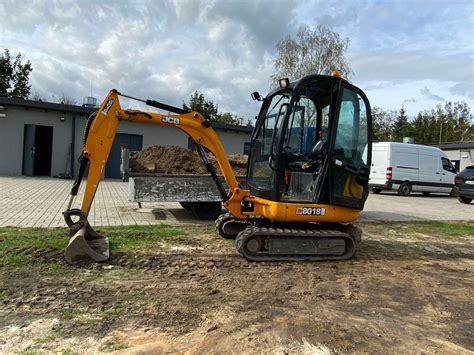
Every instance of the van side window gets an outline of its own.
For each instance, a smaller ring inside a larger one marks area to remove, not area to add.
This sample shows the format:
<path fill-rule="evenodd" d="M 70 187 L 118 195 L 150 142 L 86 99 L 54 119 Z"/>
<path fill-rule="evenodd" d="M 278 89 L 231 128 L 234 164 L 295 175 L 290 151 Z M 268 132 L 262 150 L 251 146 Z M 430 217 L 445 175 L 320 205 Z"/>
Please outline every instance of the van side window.
<path fill-rule="evenodd" d="M 455 170 L 453 166 L 449 160 L 449 159 L 444 158 L 440 158 L 442 159 L 442 164 L 443 170 L 444 170 L 455 173 Z"/>

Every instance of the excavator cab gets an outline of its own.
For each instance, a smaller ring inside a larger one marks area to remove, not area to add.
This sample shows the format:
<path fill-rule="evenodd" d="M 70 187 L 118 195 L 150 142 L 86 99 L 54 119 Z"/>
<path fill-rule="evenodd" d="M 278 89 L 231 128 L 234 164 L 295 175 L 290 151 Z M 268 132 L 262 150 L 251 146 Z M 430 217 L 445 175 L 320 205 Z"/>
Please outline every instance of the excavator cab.
<path fill-rule="evenodd" d="M 327 204 L 352 208 L 362 210 L 368 193 L 368 182 L 371 157 L 368 147 L 371 143 L 370 105 L 365 95 L 361 90 L 339 77 L 335 76 L 312 75 L 291 83 L 287 80 L 281 80 L 282 85 L 271 93 L 264 99 L 252 137 L 248 165 L 247 182 L 251 195 L 275 202 Z"/>

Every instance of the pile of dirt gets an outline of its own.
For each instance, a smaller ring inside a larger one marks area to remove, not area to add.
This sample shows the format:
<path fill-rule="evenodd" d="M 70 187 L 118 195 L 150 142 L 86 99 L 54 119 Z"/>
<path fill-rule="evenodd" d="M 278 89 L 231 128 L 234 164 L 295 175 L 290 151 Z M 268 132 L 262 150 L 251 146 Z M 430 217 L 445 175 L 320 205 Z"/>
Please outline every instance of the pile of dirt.
<path fill-rule="evenodd" d="M 130 156 L 130 169 L 132 173 L 146 173 L 169 174 L 174 174 L 178 175 L 183 174 L 208 175 L 208 172 L 197 152 L 184 148 L 176 146 L 151 146 L 141 151 L 132 152 Z M 246 175 L 247 155 L 229 155 L 228 158 L 235 175 Z M 218 174 L 221 175 L 216 159 L 209 153 L 209 159 L 214 166 Z"/>

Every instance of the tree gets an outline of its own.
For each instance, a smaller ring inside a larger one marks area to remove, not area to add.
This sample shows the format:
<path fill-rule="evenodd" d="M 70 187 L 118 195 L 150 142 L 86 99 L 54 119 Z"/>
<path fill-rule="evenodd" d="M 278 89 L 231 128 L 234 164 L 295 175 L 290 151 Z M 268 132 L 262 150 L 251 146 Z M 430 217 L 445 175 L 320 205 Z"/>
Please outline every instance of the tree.
<path fill-rule="evenodd" d="M 462 102 L 455 102 L 453 103 L 449 102 L 445 105 L 445 109 L 447 112 L 447 116 L 452 124 L 453 140 L 462 142 L 474 140 L 474 124 L 472 115 L 470 112 L 470 108 L 465 102 L 461 101 Z"/>
<path fill-rule="evenodd" d="M 29 96 L 31 86 L 29 83 L 29 75 L 33 69 L 29 60 L 24 65 L 22 62 L 22 54 L 18 53 L 13 62 L 8 49 L 4 49 L 4 52 L 0 59 L 0 95 L 4 96 L 26 98 Z"/>
<path fill-rule="evenodd" d="M 403 141 L 403 137 L 407 137 L 410 136 L 411 132 L 411 126 L 409 122 L 408 121 L 408 116 L 406 115 L 406 111 L 403 105 L 402 106 L 397 115 L 395 121 L 393 125 L 393 134 L 392 139 L 396 141 Z"/>
<path fill-rule="evenodd" d="M 213 120 L 217 120 L 218 114 L 218 107 L 211 100 L 207 100 L 201 92 L 200 94 L 197 90 L 191 95 L 189 103 L 187 106 L 184 102 L 183 107 L 184 109 L 198 112 L 208 119 Z"/>
<path fill-rule="evenodd" d="M 41 95 L 43 94 L 37 90 L 35 90 L 28 96 L 29 100 L 36 101 L 46 101 L 46 100 L 45 96 Z"/>
<path fill-rule="evenodd" d="M 393 134 L 393 128 L 395 120 L 396 112 L 392 111 L 385 111 L 378 107 L 373 107 L 371 112 L 372 116 L 373 126 L 373 141 L 377 142 L 384 141 L 391 141 Z"/>
<path fill-rule="evenodd" d="M 320 25 L 313 29 L 307 26 L 301 27 L 294 38 L 289 35 L 278 42 L 276 48 L 278 53 L 277 58 L 274 63 L 275 72 L 271 77 L 274 83 L 279 79 L 287 77 L 291 80 L 297 79 L 310 74 L 327 74 L 334 69 L 340 70 L 344 77 L 349 77 L 352 71 L 345 57 L 345 53 L 349 44 L 349 39 L 344 39 L 336 32 L 332 31 L 324 26 Z"/>
<path fill-rule="evenodd" d="M 433 109 L 421 111 L 410 121 L 403 106 L 398 112 L 392 111 L 386 111 L 377 107 L 372 107 L 373 141 L 400 141 L 406 136 L 412 136 L 417 144 L 432 144 L 446 142 L 453 142 L 474 141 L 474 123 L 470 108 L 464 101 L 459 102 L 447 102 L 443 105 L 439 105 Z"/>
<path fill-rule="evenodd" d="M 243 123 L 243 118 L 233 114 L 229 112 L 225 112 L 223 113 L 219 113 L 217 119 L 217 121 L 230 124 L 234 124 L 238 125 Z"/>
<path fill-rule="evenodd" d="M 74 99 L 74 98 L 70 96 L 63 93 L 62 94 L 57 96 L 53 95 L 53 100 L 58 102 L 59 103 L 67 105 L 74 105 L 77 103 Z"/>
<path fill-rule="evenodd" d="M 183 108 L 187 110 L 195 111 L 200 113 L 209 120 L 221 122 L 231 124 L 239 124 L 243 119 L 229 112 L 219 113 L 218 110 L 218 106 L 211 100 L 207 100 L 204 95 L 196 90 L 191 96 L 188 104 L 183 103 Z"/>
<path fill-rule="evenodd" d="M 417 114 L 412 122 L 408 122 L 410 128 L 408 131 L 409 135 L 414 137 L 415 143 L 424 144 L 429 144 L 447 142 L 458 142 L 474 140 L 474 127 L 472 115 L 469 107 L 466 103 L 462 102 L 446 102 L 445 105 L 437 105 L 435 109 L 425 110 Z"/>

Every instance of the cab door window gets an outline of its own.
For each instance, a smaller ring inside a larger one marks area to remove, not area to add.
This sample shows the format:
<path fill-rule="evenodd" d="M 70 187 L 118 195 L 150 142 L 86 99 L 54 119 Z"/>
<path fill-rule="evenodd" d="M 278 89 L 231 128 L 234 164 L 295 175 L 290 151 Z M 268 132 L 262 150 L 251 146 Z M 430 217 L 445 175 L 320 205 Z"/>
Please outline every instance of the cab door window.
<path fill-rule="evenodd" d="M 367 159 L 366 154 L 364 154 L 368 141 L 367 116 L 365 104 L 358 94 L 350 90 L 344 89 L 339 116 L 335 145 L 335 156 L 339 159 L 358 165 L 362 164 L 367 165 Z"/>
<path fill-rule="evenodd" d="M 249 163 L 248 184 L 252 187 L 261 190 L 271 190 L 275 183 L 275 170 L 274 163 L 276 144 L 281 133 L 281 126 L 287 111 L 290 98 L 290 92 L 275 95 L 269 104 L 267 111 L 259 129 L 257 137 L 252 144 Z"/>
<path fill-rule="evenodd" d="M 368 155 L 369 134 L 367 105 L 364 99 L 355 91 L 345 87 L 343 90 L 338 117 L 334 147 L 334 152 L 332 165 L 333 197 L 334 204 L 362 209 L 364 200 L 368 192 L 369 163 L 370 155 Z"/>

